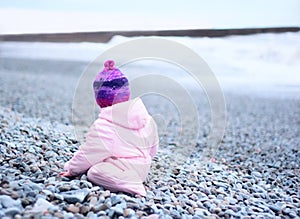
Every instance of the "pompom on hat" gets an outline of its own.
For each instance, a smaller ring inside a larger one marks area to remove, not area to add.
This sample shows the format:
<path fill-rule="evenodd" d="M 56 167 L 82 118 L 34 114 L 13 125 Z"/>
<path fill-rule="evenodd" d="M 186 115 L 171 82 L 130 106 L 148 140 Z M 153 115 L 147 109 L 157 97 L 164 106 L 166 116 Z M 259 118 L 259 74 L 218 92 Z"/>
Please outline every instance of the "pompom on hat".
<path fill-rule="evenodd" d="M 115 64 L 113 60 L 107 60 L 104 64 L 104 69 L 97 75 L 95 80 L 93 84 L 94 91 L 97 104 L 102 108 L 106 107 L 111 106 L 115 104 L 127 101 L 130 99 L 130 91 L 129 84 L 128 80 L 124 74 L 117 68 L 113 65 Z"/>

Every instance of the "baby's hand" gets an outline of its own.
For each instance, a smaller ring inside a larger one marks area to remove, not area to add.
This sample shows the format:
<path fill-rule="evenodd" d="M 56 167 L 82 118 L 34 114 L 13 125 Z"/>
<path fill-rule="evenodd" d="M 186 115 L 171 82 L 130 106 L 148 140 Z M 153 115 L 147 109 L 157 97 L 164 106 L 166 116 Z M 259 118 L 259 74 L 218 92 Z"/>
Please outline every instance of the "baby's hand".
<path fill-rule="evenodd" d="M 70 171 L 65 171 L 67 172 L 63 172 L 59 173 L 59 176 L 66 177 L 71 177 Z"/>

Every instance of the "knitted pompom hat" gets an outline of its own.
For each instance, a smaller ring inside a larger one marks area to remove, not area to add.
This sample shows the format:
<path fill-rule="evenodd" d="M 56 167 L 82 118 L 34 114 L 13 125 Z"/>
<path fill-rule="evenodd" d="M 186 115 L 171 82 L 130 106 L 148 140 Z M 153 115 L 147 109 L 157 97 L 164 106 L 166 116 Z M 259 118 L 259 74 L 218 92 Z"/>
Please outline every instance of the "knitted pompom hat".
<path fill-rule="evenodd" d="M 94 91 L 97 104 L 102 108 L 106 107 L 111 106 L 118 103 L 128 101 L 130 98 L 130 90 L 128 80 L 126 77 L 118 68 L 114 67 L 114 60 L 107 60 L 104 64 L 104 69 L 97 75 L 95 80 L 93 84 Z"/>

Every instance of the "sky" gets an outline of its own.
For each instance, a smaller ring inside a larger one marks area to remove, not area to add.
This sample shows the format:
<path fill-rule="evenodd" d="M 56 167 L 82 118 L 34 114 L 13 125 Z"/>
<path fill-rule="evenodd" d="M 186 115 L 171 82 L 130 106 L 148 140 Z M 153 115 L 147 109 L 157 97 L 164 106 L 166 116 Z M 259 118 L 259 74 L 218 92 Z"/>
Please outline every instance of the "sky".
<path fill-rule="evenodd" d="M 0 34 L 31 33 L 76 32 L 89 31 L 118 30 L 141 30 L 174 29 L 209 28 L 240 28 L 263 27 L 295 26 L 300 27 L 300 0 L 189 0 L 110 0 L 108 1 L 98 0 L 5 0 L 0 0 Z"/>

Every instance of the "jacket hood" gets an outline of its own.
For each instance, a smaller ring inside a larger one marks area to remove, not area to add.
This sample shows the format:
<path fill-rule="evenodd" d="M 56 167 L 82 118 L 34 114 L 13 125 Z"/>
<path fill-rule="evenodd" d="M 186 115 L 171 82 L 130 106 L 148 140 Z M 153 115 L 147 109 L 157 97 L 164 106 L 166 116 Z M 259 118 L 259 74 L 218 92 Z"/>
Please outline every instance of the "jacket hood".
<path fill-rule="evenodd" d="M 136 130 L 140 129 L 146 126 L 146 125 L 152 117 L 148 114 L 147 109 L 146 109 L 144 104 L 140 98 L 135 98 L 135 99 L 128 101 L 112 105 L 113 106 L 102 108 L 99 117 L 119 126 L 121 126 L 125 128 Z"/>

